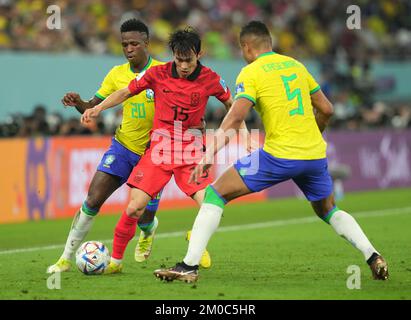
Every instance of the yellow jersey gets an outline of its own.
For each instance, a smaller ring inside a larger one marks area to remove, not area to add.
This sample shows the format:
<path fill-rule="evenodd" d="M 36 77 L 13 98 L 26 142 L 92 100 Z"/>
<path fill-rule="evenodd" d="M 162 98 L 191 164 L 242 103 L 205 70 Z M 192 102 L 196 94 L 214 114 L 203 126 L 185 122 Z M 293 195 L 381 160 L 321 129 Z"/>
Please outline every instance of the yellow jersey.
<path fill-rule="evenodd" d="M 154 93 L 151 89 L 147 89 L 139 94 L 128 99 L 123 104 L 123 116 L 121 125 L 116 129 L 115 138 L 118 142 L 131 151 L 139 155 L 143 154 L 149 141 L 149 133 L 153 126 L 154 108 Z M 135 79 L 139 75 L 132 70 L 129 61 L 127 63 L 113 67 L 105 77 L 99 89 L 95 95 L 99 98 L 104 100 L 112 93 L 120 89 L 127 87 L 131 80 Z M 152 59 L 150 56 L 148 61 L 142 72 L 153 66 L 164 64 L 165 63 Z"/>
<path fill-rule="evenodd" d="M 318 84 L 302 63 L 290 57 L 271 52 L 267 52 L 261 55 L 253 62 L 242 69 L 236 80 L 236 92 L 235 99 L 242 98 L 248 99 L 254 103 L 256 111 L 260 114 L 266 134 L 263 149 L 274 157 L 295 160 L 306 160 L 321 159 L 326 157 L 326 144 L 318 127 L 313 112 L 313 108 L 310 95 L 321 89 Z"/>

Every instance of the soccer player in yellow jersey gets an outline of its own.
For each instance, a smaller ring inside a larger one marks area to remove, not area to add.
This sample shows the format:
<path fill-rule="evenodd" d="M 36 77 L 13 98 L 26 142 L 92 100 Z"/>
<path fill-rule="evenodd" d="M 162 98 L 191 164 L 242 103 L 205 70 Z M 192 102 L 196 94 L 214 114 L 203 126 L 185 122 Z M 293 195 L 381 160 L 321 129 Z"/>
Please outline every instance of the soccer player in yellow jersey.
<path fill-rule="evenodd" d="M 333 107 L 303 64 L 292 58 L 272 52 L 272 38 L 267 28 L 262 22 L 252 21 L 241 29 L 240 42 L 243 56 L 248 65 L 242 69 L 237 79 L 235 101 L 216 133 L 213 143 L 207 147 L 207 151 L 189 179 L 195 182 L 205 169 L 210 167 L 215 154 L 224 146 L 230 136 L 236 131 L 253 106 L 261 117 L 266 133 L 264 144 L 262 148 L 239 160 L 211 185 L 206 188 L 205 198 L 195 221 L 187 253 L 183 261 L 168 269 L 159 269 L 154 272 L 155 276 L 168 281 L 177 280 L 192 282 L 197 280 L 199 259 L 210 238 L 217 228 L 226 203 L 243 195 L 259 191 L 287 180 L 292 179 L 304 193 L 318 216 L 333 227 L 337 234 L 343 237 L 362 252 L 371 269 L 374 279 L 386 280 L 388 276 L 387 263 L 369 241 L 353 217 L 336 206 L 334 202 L 332 180 L 327 170 L 326 145 L 321 134 L 333 113 Z"/>
<path fill-rule="evenodd" d="M 92 223 L 100 208 L 113 192 L 126 182 L 132 170 L 143 154 L 149 141 L 149 133 L 153 125 L 154 105 L 154 92 L 148 89 L 139 94 L 128 99 L 123 104 L 123 116 L 121 125 L 117 129 L 110 147 L 104 155 L 90 184 L 87 197 L 75 217 L 67 239 L 64 251 L 57 263 L 49 267 L 47 272 L 62 272 L 70 270 L 72 257 L 86 236 L 91 227 Z M 155 60 L 148 54 L 149 30 L 144 23 L 135 19 L 131 19 L 124 22 L 121 26 L 121 42 L 124 54 L 128 61 L 127 63 L 113 67 L 103 80 L 100 88 L 92 99 L 84 102 L 77 93 L 70 92 L 63 97 L 62 101 L 65 106 L 74 106 L 81 113 L 98 104 L 114 92 L 127 86 L 131 80 L 149 68 L 164 63 Z M 143 215 L 138 224 L 141 230 L 140 237 L 135 252 L 135 261 L 141 262 L 147 259 L 151 252 L 153 237 L 159 221 L 154 215 L 157 210 L 160 195 L 151 200 L 147 206 Z M 207 251 L 203 258 L 203 266 L 208 267 L 211 262 Z"/>

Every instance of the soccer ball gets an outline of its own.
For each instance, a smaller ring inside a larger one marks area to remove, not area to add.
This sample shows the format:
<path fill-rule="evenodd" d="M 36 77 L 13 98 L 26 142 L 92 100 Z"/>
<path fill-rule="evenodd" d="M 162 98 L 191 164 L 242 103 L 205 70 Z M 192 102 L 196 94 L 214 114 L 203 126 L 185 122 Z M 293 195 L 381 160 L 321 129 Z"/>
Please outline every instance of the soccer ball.
<path fill-rule="evenodd" d="M 96 241 L 87 241 L 80 246 L 76 253 L 76 264 L 79 270 L 83 273 L 87 275 L 92 275 L 99 274 L 103 273 L 110 261 L 110 254 L 108 249 L 105 245 L 100 242 Z"/>

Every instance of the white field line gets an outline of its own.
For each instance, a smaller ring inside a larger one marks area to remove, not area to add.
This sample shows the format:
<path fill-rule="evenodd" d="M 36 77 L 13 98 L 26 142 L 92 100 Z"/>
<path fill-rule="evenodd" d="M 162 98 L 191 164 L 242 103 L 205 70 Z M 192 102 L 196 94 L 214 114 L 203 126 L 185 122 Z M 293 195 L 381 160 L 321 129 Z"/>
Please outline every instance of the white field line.
<path fill-rule="evenodd" d="M 248 224 L 220 227 L 216 232 L 225 232 L 246 230 L 276 227 L 311 223 L 321 221 L 317 216 L 312 216 L 310 217 L 281 220 L 270 221 L 259 223 Z M 357 218 L 387 216 L 411 213 L 411 207 L 404 207 L 402 208 L 395 208 L 372 211 L 368 211 L 353 213 L 353 216 Z M 5 254 L 10 254 L 31 252 L 49 250 L 64 248 L 64 244 L 57 244 L 59 245 L 54 245 L 34 247 L 0 251 L 0 255 Z M 166 238 L 179 237 L 185 235 L 187 231 L 180 231 L 176 232 L 158 233 L 155 238 Z M 113 239 L 99 240 L 104 243 L 112 243 Z"/>

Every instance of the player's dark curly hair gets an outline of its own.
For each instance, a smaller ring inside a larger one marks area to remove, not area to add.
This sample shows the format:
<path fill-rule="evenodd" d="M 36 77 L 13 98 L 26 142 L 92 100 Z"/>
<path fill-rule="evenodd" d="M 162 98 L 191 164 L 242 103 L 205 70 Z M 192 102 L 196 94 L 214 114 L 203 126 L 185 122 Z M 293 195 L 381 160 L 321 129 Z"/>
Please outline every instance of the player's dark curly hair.
<path fill-rule="evenodd" d="M 266 25 L 263 23 L 259 21 L 252 21 L 242 27 L 240 34 L 240 38 L 244 37 L 246 35 L 250 35 L 250 34 L 263 37 L 266 37 L 271 38 L 270 33 Z"/>
<path fill-rule="evenodd" d="M 127 20 L 121 25 L 120 30 L 121 33 L 126 32 L 135 31 L 139 32 L 144 33 L 148 36 L 146 37 L 149 38 L 149 31 L 147 26 L 141 21 L 134 18 L 132 19 Z"/>
<path fill-rule="evenodd" d="M 169 42 L 169 46 L 173 53 L 177 53 L 185 56 L 189 55 L 193 50 L 196 55 L 201 51 L 201 40 L 199 35 L 196 30 L 191 27 L 189 27 L 183 30 L 179 30 L 170 35 Z"/>

